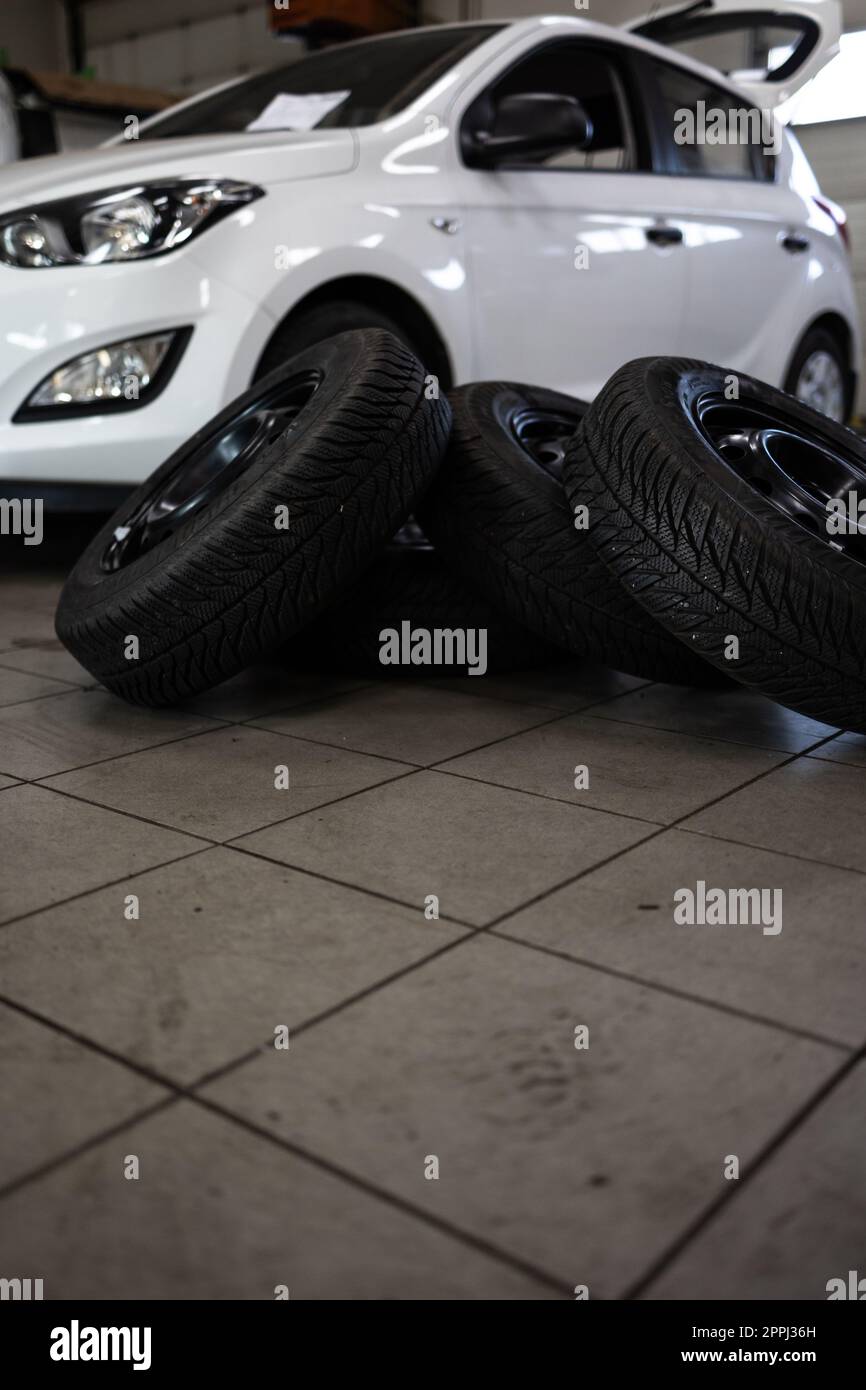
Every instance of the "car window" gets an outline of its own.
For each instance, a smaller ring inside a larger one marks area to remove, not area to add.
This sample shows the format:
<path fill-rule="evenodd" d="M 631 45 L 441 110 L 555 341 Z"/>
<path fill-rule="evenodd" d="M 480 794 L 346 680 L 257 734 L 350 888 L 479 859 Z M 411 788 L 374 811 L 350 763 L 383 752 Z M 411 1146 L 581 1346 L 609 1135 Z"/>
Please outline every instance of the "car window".
<path fill-rule="evenodd" d="M 533 93 L 571 96 L 580 101 L 591 120 L 592 136 L 587 147 L 538 156 L 522 155 L 514 162 L 520 167 L 541 167 L 570 170 L 626 171 L 635 168 L 635 148 L 628 108 L 621 79 L 615 64 L 605 51 L 597 47 L 560 42 L 546 45 L 518 63 L 475 101 L 466 112 L 465 123 L 480 128 L 488 124 L 498 102 L 505 96 Z"/>
<path fill-rule="evenodd" d="M 773 174 L 772 148 L 773 132 L 766 113 L 726 90 L 673 65 L 652 59 L 646 61 L 646 68 L 652 76 L 652 88 L 647 95 L 654 108 L 655 124 L 662 150 L 665 171 L 676 175 L 733 179 L 771 179 Z"/>
<path fill-rule="evenodd" d="M 467 27 L 443 26 L 437 29 L 352 42 L 307 55 L 286 66 L 259 74 L 226 89 L 203 97 L 180 111 L 168 112 L 141 130 L 140 139 L 158 139 L 245 131 L 267 112 L 270 128 L 303 129 L 330 127 L 355 127 L 373 124 L 403 109 L 461 57 L 498 31 L 499 24 Z M 312 99 L 307 102 L 292 100 L 280 103 L 280 97 Z M 285 111 L 285 125 L 280 126 L 280 110 Z"/>

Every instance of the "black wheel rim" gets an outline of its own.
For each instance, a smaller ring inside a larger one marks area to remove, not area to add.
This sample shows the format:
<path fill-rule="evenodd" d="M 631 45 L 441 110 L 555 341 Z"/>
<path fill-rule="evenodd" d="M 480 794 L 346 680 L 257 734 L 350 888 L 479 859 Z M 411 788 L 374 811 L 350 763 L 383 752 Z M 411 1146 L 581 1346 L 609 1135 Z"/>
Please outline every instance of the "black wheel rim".
<path fill-rule="evenodd" d="M 855 437 L 841 442 L 822 433 L 820 427 L 805 429 L 787 415 L 753 399 L 728 400 L 719 392 L 706 392 L 694 404 L 695 424 L 722 463 L 783 515 L 820 540 L 859 563 L 866 564 L 866 446 L 860 454 Z M 864 504 L 862 517 L 857 507 L 860 501 Z"/>
<path fill-rule="evenodd" d="M 305 371 L 270 388 L 251 400 L 243 411 L 222 427 L 211 434 L 150 492 L 126 521 L 115 529 L 101 560 L 103 570 L 114 572 L 124 567 L 173 535 L 195 515 L 201 511 L 260 459 L 263 451 L 296 422 L 320 384 L 321 373 Z"/>
<path fill-rule="evenodd" d="M 561 481 L 564 458 L 568 445 L 580 424 L 582 412 L 559 409 L 546 410 L 527 407 L 514 412 L 510 422 L 512 435 L 523 450 L 536 464 L 557 481 Z"/>

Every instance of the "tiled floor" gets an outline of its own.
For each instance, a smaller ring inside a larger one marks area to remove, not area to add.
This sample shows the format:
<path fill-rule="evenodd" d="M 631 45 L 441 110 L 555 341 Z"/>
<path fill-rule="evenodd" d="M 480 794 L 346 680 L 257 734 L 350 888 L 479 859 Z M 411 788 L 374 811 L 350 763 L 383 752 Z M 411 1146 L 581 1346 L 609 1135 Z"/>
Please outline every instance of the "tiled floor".
<path fill-rule="evenodd" d="M 260 670 L 171 713 L 138 712 L 103 694 L 52 638 L 58 575 L 38 566 L 0 576 L 0 1277 L 42 1277 L 47 1298 L 270 1298 L 284 1284 L 293 1298 L 572 1298 L 580 1285 L 594 1298 L 824 1299 L 827 1280 L 863 1267 L 866 1249 L 866 932 L 864 928 L 866 743 L 739 693 L 684 692 L 593 669 L 407 684 Z M 781 890 L 782 924 L 682 925 L 674 920 L 674 892 L 702 881 L 710 887 Z"/>

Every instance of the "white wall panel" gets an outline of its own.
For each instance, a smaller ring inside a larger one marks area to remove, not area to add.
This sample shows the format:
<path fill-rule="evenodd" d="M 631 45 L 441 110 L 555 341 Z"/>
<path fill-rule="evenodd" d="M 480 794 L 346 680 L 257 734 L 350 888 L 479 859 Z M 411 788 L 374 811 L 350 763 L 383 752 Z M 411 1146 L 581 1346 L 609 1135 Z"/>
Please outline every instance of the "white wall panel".
<path fill-rule="evenodd" d="M 63 4 L 58 0 L 0 0 L 0 46 L 5 52 L 10 66 L 62 71 L 67 70 L 66 31 Z"/>
<path fill-rule="evenodd" d="M 95 0 L 84 8 L 87 60 L 99 77 L 167 90 L 184 96 L 227 79 L 293 58 L 295 45 L 276 39 L 269 30 L 267 6 L 256 0 L 172 0 L 171 5 L 153 0 L 144 9 L 137 0 L 118 0 L 110 4 Z"/>
<path fill-rule="evenodd" d="M 849 199 L 866 198 L 866 119 L 796 127 L 796 134 L 816 172 L 824 190 L 832 197 L 844 204 Z"/>

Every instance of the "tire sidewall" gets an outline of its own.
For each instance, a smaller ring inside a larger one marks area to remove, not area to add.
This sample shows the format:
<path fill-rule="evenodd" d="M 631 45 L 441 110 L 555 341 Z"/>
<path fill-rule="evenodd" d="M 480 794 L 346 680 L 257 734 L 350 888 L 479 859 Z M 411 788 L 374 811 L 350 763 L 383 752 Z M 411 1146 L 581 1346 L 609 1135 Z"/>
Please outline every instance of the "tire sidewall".
<path fill-rule="evenodd" d="M 708 478 L 733 509 L 739 523 L 752 532 L 754 541 L 787 543 L 806 559 L 866 594 L 866 568 L 825 544 L 776 509 L 726 465 L 700 431 L 693 414 L 696 402 L 705 391 L 720 391 L 734 377 L 738 383 L 741 398 L 751 398 L 766 405 L 806 433 L 812 433 L 832 448 L 857 451 L 866 472 L 866 442 L 846 427 L 818 414 L 794 397 L 746 375 L 698 362 L 683 363 L 674 359 L 657 359 L 647 362 L 645 381 L 648 410 L 652 417 L 646 425 L 674 446 L 680 467 L 684 457 L 688 460 L 695 483 Z"/>
<path fill-rule="evenodd" d="M 58 611 L 59 618 L 73 608 L 80 613 L 117 599 L 156 572 L 184 560 L 185 549 L 193 539 L 205 536 L 209 545 L 219 548 L 225 521 L 236 522 L 245 511 L 261 511 L 261 487 L 276 465 L 286 463 L 286 432 L 263 449 L 259 458 L 175 533 L 115 573 L 103 569 L 101 560 L 117 526 L 123 525 L 171 473 L 179 469 L 209 438 L 222 432 L 261 395 L 296 374 L 317 370 L 322 372 L 320 384 L 296 420 L 292 433 L 290 459 L 305 460 L 314 453 L 322 428 L 330 422 L 338 403 L 353 404 L 353 397 L 363 394 L 363 371 L 356 373 L 368 356 L 365 344 L 354 334 L 346 334 L 309 348 L 256 382 L 174 451 L 125 501 L 92 540 L 65 584 Z M 290 554 L 306 532 L 306 526 L 300 531 L 275 533 L 275 541 L 283 540 L 283 549 Z M 396 415 L 391 426 L 396 430 L 402 422 Z M 323 508 L 328 510 L 328 500 L 323 497 Z"/>

